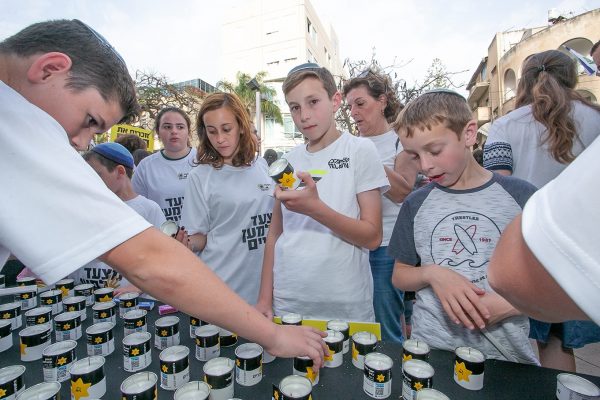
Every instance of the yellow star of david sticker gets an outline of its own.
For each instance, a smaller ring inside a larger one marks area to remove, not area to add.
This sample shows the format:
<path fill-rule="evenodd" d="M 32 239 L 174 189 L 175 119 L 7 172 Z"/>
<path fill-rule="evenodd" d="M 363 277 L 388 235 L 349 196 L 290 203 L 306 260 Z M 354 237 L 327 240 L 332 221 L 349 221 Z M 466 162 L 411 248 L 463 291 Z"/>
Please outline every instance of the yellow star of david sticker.
<path fill-rule="evenodd" d="M 411 359 L 413 359 L 412 355 L 408 354 L 404 354 L 403 357 L 403 361 L 413 360 Z"/>
<path fill-rule="evenodd" d="M 100 315 L 100 318 L 103 319 L 107 318 L 107 314 L 106 312 L 102 312 Z"/>
<path fill-rule="evenodd" d="M 53 299 L 47 299 L 46 302 L 46 304 L 53 304 Z"/>
<path fill-rule="evenodd" d="M 279 393 L 280 392 L 276 391 L 275 390 L 274 395 L 275 400 L 279 400 Z"/>
<path fill-rule="evenodd" d="M 4 397 L 6 394 L 6 390 L 2 389 L 0 389 L 0 398 Z"/>
<path fill-rule="evenodd" d="M 37 323 L 40 324 L 44 323 L 46 321 L 45 317 L 42 316 L 37 319 Z"/>
<path fill-rule="evenodd" d="M 27 293 L 23 293 L 25 294 L 22 294 L 22 299 L 27 299 L 31 296 Z"/>
<path fill-rule="evenodd" d="M 312 400 L 312 394 L 309 394 L 308 400 Z"/>
<path fill-rule="evenodd" d="M 122 400 L 126 400 L 128 399 L 124 396 L 123 395 Z"/>
<path fill-rule="evenodd" d="M 335 351 L 334 351 L 330 349 L 329 350 L 329 355 L 324 357 L 325 361 L 333 361 L 333 356 L 334 358 Z"/>
<path fill-rule="evenodd" d="M 131 352 L 133 356 L 137 356 L 140 352 L 140 350 L 136 348 L 133 348 Z"/>
<path fill-rule="evenodd" d="M 63 330 L 69 330 L 71 329 L 71 325 L 68 323 L 67 323 L 63 325 Z"/>
<path fill-rule="evenodd" d="M 11 318 L 11 314 L 9 313 L 4 313 L 2 316 L 3 319 L 9 319 Z"/>
<path fill-rule="evenodd" d="M 82 382 L 82 378 L 80 378 L 76 381 L 71 381 L 71 393 L 75 400 L 79 400 L 82 397 L 89 397 L 89 395 L 88 390 L 91 385 L 91 382 L 86 384 Z"/>
<path fill-rule="evenodd" d="M 237 367 L 240 367 L 241 365 L 240 360 L 238 359 L 236 359 L 236 363 Z"/>
<path fill-rule="evenodd" d="M 195 341 L 197 346 L 200 346 L 201 345 L 201 341 L 200 340 L 196 338 L 196 340 Z"/>
<path fill-rule="evenodd" d="M 384 381 L 385 379 L 384 375 L 382 374 L 378 374 L 376 378 L 379 383 L 380 381 L 380 383 Z"/>
<path fill-rule="evenodd" d="M 66 357 L 62 357 L 57 360 L 57 365 L 61 365 L 61 366 L 65 364 L 67 361 Z"/>
<path fill-rule="evenodd" d="M 75 307 L 74 306 L 70 306 L 68 309 L 68 311 L 72 311 L 70 312 L 75 311 L 76 311 Z"/>
<path fill-rule="evenodd" d="M 100 302 L 107 302 L 112 300 L 112 299 L 108 294 L 106 295 L 105 296 L 100 298 L 99 301 Z"/>
<path fill-rule="evenodd" d="M 62 293 L 63 298 L 64 297 L 67 297 L 69 293 L 69 289 L 67 287 L 63 286 L 64 287 L 60 287 L 59 289 Z"/>
<path fill-rule="evenodd" d="M 103 341 L 102 337 L 96 337 L 94 340 L 95 343 L 97 344 L 101 344 Z"/>
<path fill-rule="evenodd" d="M 140 320 L 136 322 L 136 326 L 141 327 L 143 325 L 143 321 L 141 320 Z"/>
<path fill-rule="evenodd" d="M 166 373 L 168 371 L 168 367 L 167 365 L 163 365 L 161 368 L 164 373 Z"/>
<path fill-rule="evenodd" d="M 191 319 L 191 325 L 196 326 L 198 323 L 199 322 L 195 319 Z"/>
<path fill-rule="evenodd" d="M 20 345 L 20 353 L 21 355 L 25 355 L 25 350 L 27 347 L 27 345 L 22 343 Z"/>
<path fill-rule="evenodd" d="M 126 304 L 125 302 L 125 307 L 128 308 L 132 307 L 132 303 L 131 302 L 127 302 Z"/>
<path fill-rule="evenodd" d="M 357 360 L 359 354 L 357 349 L 354 343 L 352 345 L 352 358 L 355 360 Z"/>
<path fill-rule="evenodd" d="M 306 370 L 306 376 L 310 381 L 314 383 L 318 375 L 318 370 L 315 374 L 315 372 L 312 367 L 307 367 Z"/>
<path fill-rule="evenodd" d="M 416 382 L 414 385 L 414 389 L 418 391 L 422 389 L 423 388 L 423 384 L 419 382 Z"/>
<path fill-rule="evenodd" d="M 284 173 L 282 177 L 278 180 L 281 184 L 283 186 L 288 188 L 292 188 L 296 180 L 293 176 L 293 173 Z"/>
<path fill-rule="evenodd" d="M 162 330 L 161 332 L 161 336 L 165 337 L 165 336 L 169 335 L 168 334 L 167 330 Z M 139 322 L 141 322 L 140 320 Z"/>
<path fill-rule="evenodd" d="M 472 373 L 472 371 L 468 370 L 464 362 L 460 362 L 459 364 L 458 360 L 456 363 L 455 361 L 455 372 L 457 376 L 458 381 L 465 380 L 463 381 L 469 382 L 470 380 L 470 376 Z"/>

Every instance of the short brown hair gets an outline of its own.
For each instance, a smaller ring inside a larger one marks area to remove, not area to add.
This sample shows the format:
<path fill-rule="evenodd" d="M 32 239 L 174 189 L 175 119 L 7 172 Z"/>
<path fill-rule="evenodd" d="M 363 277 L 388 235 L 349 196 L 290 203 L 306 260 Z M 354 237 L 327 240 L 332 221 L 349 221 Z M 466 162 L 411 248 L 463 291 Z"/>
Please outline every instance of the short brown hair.
<path fill-rule="evenodd" d="M 302 64 L 292 69 L 288 74 L 282 86 L 282 90 L 285 96 L 293 89 L 306 79 L 309 78 L 316 78 L 321 82 L 329 97 L 332 98 L 337 91 L 337 87 L 333 76 L 330 71 L 313 63 L 305 63 L 307 64 Z"/>
<path fill-rule="evenodd" d="M 431 130 L 434 125 L 442 124 L 457 134 L 460 138 L 465 127 L 472 118 L 472 114 L 464 97 L 454 91 L 443 89 L 438 89 L 427 92 L 408 103 L 399 115 L 394 124 L 394 129 L 399 133 L 404 130 L 407 137 L 412 137 L 415 128 Z"/>
<path fill-rule="evenodd" d="M 599 46 L 600 48 L 600 40 L 598 40 L 592 47 L 590 51 L 590 55 L 592 56 L 594 52 L 598 49 Z"/>
<path fill-rule="evenodd" d="M 227 108 L 232 112 L 238 124 L 240 131 L 240 136 L 237 153 L 233 155 L 232 163 L 233 167 L 248 166 L 256 159 L 257 143 L 252 132 L 252 128 L 249 114 L 239 98 L 234 93 L 212 93 L 205 98 L 198 114 L 196 123 L 199 142 L 196 159 L 197 164 L 209 164 L 215 168 L 220 169 L 224 164 L 224 160 L 220 153 L 213 147 L 208 138 L 206 127 L 203 120 L 204 115 L 208 112 L 222 108 Z"/>
<path fill-rule="evenodd" d="M 388 75 L 382 72 L 369 68 L 357 76 L 344 83 L 343 90 L 344 97 L 346 97 L 350 91 L 363 85 L 371 97 L 377 100 L 381 95 L 385 96 L 387 104 L 383 112 L 388 123 L 393 123 L 404 106 L 399 100 L 395 91 L 392 81 Z"/>

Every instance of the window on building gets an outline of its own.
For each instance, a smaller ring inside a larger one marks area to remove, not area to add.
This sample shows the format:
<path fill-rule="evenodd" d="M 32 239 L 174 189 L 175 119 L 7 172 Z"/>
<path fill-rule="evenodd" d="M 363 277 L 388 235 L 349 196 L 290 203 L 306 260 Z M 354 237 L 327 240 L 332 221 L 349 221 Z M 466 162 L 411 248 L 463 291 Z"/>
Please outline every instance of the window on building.
<path fill-rule="evenodd" d="M 482 67 L 480 74 L 480 81 L 484 81 L 486 80 L 487 70 L 487 66 L 485 63 Z"/>
<path fill-rule="evenodd" d="M 307 50 L 307 62 L 317 63 L 316 62 L 316 60 L 314 56 L 310 50 L 308 48 Z"/>
<path fill-rule="evenodd" d="M 310 20 L 310 19 L 307 18 L 307 33 L 311 33 L 312 24 Z"/>
<path fill-rule="evenodd" d="M 300 139 L 302 138 L 302 134 L 296 127 L 290 114 L 283 114 L 282 117 L 283 117 L 284 127 L 284 136 L 289 139 Z"/>

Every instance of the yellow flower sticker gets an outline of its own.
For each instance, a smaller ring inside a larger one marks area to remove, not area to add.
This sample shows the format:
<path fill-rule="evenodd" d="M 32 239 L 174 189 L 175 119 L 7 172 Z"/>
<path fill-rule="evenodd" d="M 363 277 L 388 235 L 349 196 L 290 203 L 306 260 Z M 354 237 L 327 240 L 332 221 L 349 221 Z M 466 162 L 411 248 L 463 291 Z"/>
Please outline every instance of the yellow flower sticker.
<path fill-rule="evenodd" d="M 458 360 L 456 363 L 455 361 L 455 372 L 457 376 L 458 381 L 462 380 L 468 382 L 470 381 L 470 376 L 472 373 L 472 371 L 468 370 L 464 362 L 460 362 L 459 364 Z"/>
<path fill-rule="evenodd" d="M 284 173 L 282 177 L 282 178 L 279 179 L 279 181 L 283 187 L 290 188 L 292 188 L 296 180 L 293 175 L 293 173 Z"/>
<path fill-rule="evenodd" d="M 83 397 L 85 398 L 89 397 L 89 393 L 88 390 L 91 385 L 91 382 L 86 384 L 83 383 L 82 378 L 80 378 L 76 381 L 71 381 L 71 391 L 72 397 L 76 400 L 78 400 Z"/>
<path fill-rule="evenodd" d="M 66 364 L 67 360 L 67 358 L 66 357 L 62 357 L 57 360 L 57 364 L 61 366 L 65 364 Z"/>

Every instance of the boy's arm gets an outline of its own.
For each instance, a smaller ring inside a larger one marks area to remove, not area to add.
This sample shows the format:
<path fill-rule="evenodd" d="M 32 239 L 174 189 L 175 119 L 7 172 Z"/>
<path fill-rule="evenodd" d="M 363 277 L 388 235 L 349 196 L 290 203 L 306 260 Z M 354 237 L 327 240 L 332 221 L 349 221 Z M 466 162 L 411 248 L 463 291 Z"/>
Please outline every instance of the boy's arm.
<path fill-rule="evenodd" d="M 480 328 L 485 328 L 485 319 L 489 318 L 490 314 L 486 305 L 481 301 L 480 296 L 486 293 L 461 275 L 449 269 L 434 264 L 415 267 L 396 261 L 392 278 L 393 285 L 405 291 L 416 291 L 428 286 L 432 288 L 449 318 L 456 324 L 462 323 L 469 329 L 475 329 L 473 323 Z"/>
<path fill-rule="evenodd" d="M 418 165 L 403 151 L 396 155 L 394 169 L 384 166 L 384 168 L 390 183 L 390 188 L 384 195 L 396 203 L 402 202 L 407 195 L 411 192 L 414 186 L 418 170 Z"/>
<path fill-rule="evenodd" d="M 316 184 L 308 172 L 298 172 L 298 177 L 307 184 L 303 190 L 283 190 L 278 186 L 275 191 L 275 198 L 281 201 L 286 208 L 292 211 L 306 215 L 326 226 L 343 239 L 357 246 L 364 247 L 371 250 L 375 249 L 381 244 L 382 236 L 381 197 L 379 189 L 367 190 L 356 195 L 360 209 L 360 215 L 359 219 L 348 217 L 334 210 L 324 203 L 319 197 Z"/>
<path fill-rule="evenodd" d="M 129 281 L 144 291 L 190 315 L 198 317 L 235 332 L 251 341 L 259 343 L 272 354 L 284 357 L 306 355 L 312 358 L 318 366 L 322 365 L 325 348 L 322 338 L 325 333 L 306 327 L 294 327 L 302 329 L 288 329 L 274 324 L 245 302 L 227 287 L 198 257 L 176 241 L 152 227 L 131 238 L 104 254 L 101 259 L 126 276 Z"/>
<path fill-rule="evenodd" d="M 274 255 L 274 250 L 275 244 L 283 230 L 282 223 L 281 203 L 275 199 L 271 221 L 265 244 L 259 297 L 255 308 L 269 319 L 273 319 L 273 309 L 272 305 L 273 293 L 273 277 Z"/>
<path fill-rule="evenodd" d="M 490 313 L 490 317 L 487 320 L 487 326 L 492 325 L 502 321 L 507 318 L 522 314 L 506 300 L 498 294 L 493 292 L 487 292 L 482 296 L 480 298 L 484 305 L 486 305 Z"/>

